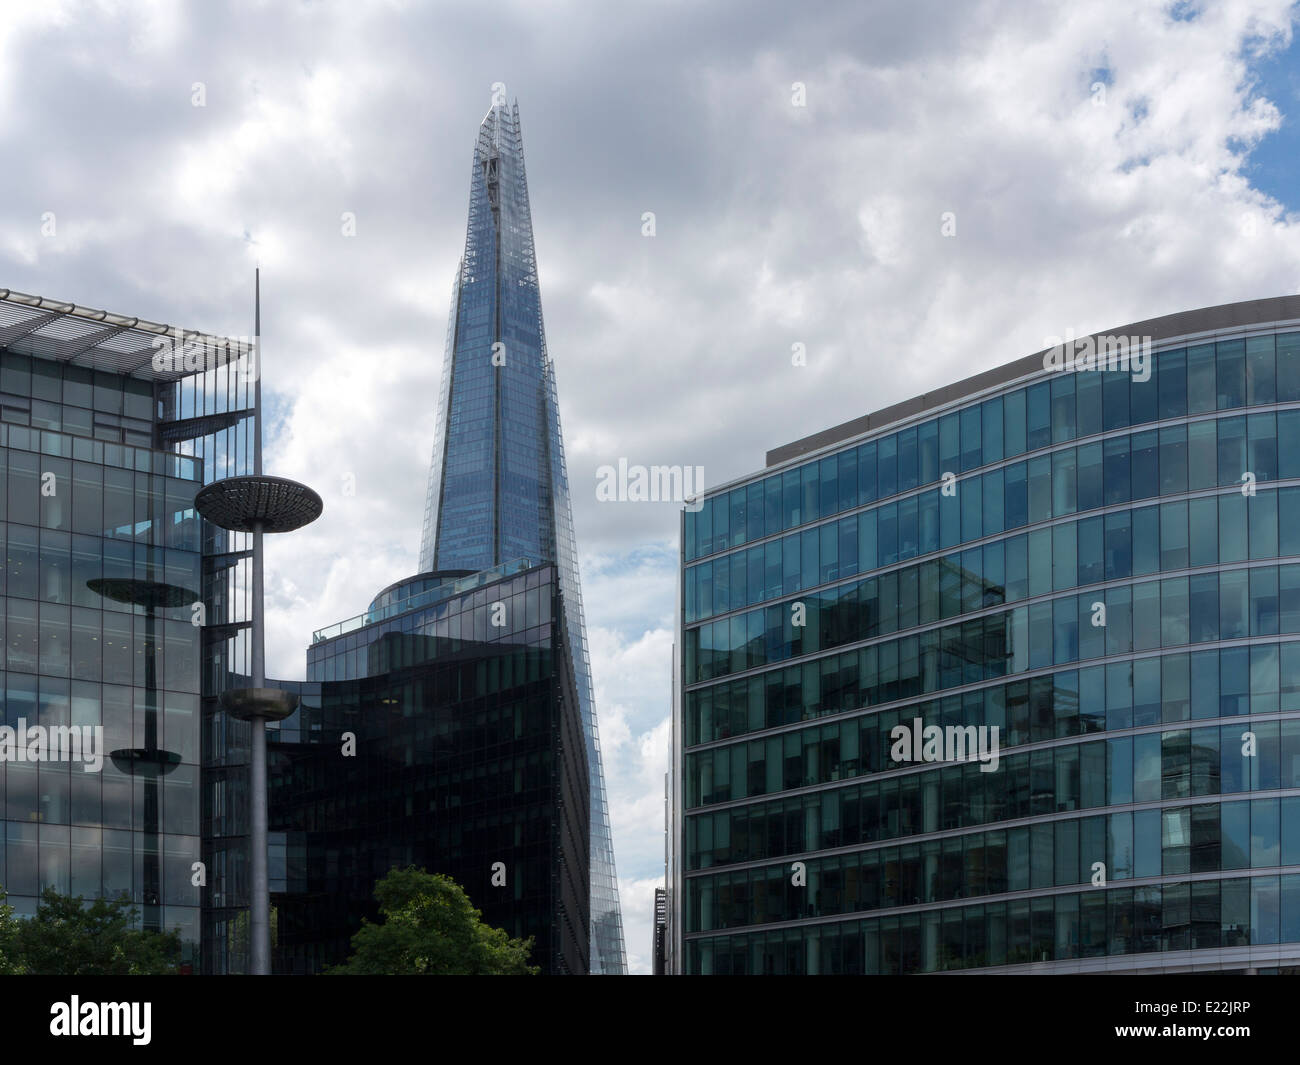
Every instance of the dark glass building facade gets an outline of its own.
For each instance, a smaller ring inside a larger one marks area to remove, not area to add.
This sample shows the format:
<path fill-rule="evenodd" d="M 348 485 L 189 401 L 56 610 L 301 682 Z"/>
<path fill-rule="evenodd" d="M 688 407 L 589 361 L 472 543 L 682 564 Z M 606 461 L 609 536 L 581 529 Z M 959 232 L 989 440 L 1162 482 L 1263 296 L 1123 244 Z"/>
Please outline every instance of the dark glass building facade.
<path fill-rule="evenodd" d="M 236 342 L 174 331 L 148 322 L 6 291 L 0 294 L 0 529 L 4 538 L 4 566 L 0 579 L 3 723 L 8 729 L 81 730 L 99 752 L 98 766 L 69 748 L 38 762 L 0 756 L 0 881 L 18 915 L 32 915 L 45 887 L 88 898 L 129 896 L 144 927 L 181 931 L 185 963 L 198 972 L 205 964 L 201 915 L 205 888 L 201 772 L 204 756 L 203 683 L 221 683 L 203 663 L 218 661 L 206 623 L 228 597 L 213 594 L 213 542 L 193 508 L 194 496 L 214 464 L 205 462 L 204 431 L 210 444 L 216 427 L 190 419 L 198 386 L 193 373 L 154 364 L 161 339 L 179 335 L 207 350 L 215 363 L 243 351 Z M 206 382 L 240 376 L 224 363 Z M 218 418 L 228 431 L 239 418 Z"/>
<path fill-rule="evenodd" d="M 557 399 L 554 364 L 546 349 L 518 107 L 495 103 L 481 123 L 473 155 L 466 241 L 454 288 L 427 495 L 420 563 L 422 571 L 487 570 L 522 559 L 555 564 L 587 744 L 591 841 L 590 845 L 591 971 L 600 975 L 626 972 L 622 926 L 579 579 L 577 555 Z"/>
<path fill-rule="evenodd" d="M 708 493 L 699 512 L 685 512 L 671 794 L 670 969 L 688 973 L 1279 971 L 1300 963 L 1300 296 L 1170 315 L 1111 331 L 1151 342 L 1146 368 L 1048 370 L 1041 353 L 773 451 L 764 472 Z M 911 762 L 895 749 L 895 728 L 916 722 L 997 737 L 996 770 L 968 758 Z"/>
<path fill-rule="evenodd" d="M 584 732 L 562 612 L 557 568 L 517 563 L 474 574 L 426 574 L 385 591 L 364 615 L 318 633 L 308 653 L 308 681 L 291 687 L 303 696 L 302 706 L 271 735 L 270 799 L 273 902 L 277 912 L 277 971 L 311 973 L 345 960 L 363 917 L 378 921 L 373 885 L 393 867 L 414 866 L 450 876 L 464 887 L 486 922 L 517 937 L 535 937 L 532 962 L 551 975 L 588 972 L 588 797 Z"/>

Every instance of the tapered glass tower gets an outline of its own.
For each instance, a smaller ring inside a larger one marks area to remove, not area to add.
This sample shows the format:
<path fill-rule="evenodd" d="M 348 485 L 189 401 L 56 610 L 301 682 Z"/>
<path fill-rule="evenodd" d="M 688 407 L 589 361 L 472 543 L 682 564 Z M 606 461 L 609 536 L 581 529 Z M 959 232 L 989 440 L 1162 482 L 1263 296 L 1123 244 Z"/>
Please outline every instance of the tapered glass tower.
<path fill-rule="evenodd" d="M 578 576 L 578 566 L 553 367 L 546 348 L 517 104 L 493 106 L 482 122 L 474 150 L 466 244 L 454 287 L 419 563 L 422 571 L 485 570 L 519 559 L 557 564 L 573 668 L 587 740 L 591 811 L 591 972 L 621 975 L 626 969 L 619 902 Z"/>

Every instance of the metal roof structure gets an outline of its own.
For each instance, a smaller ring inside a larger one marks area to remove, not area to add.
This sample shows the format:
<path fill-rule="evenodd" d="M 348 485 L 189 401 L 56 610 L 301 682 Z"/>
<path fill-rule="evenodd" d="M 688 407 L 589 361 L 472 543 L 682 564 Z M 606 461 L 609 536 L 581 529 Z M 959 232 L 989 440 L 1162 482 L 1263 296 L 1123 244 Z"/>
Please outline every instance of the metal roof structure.
<path fill-rule="evenodd" d="M 250 339 L 221 337 L 0 288 L 0 350 L 26 354 L 154 381 L 171 381 L 240 360 L 256 350 Z M 159 353 L 176 356 L 156 360 Z"/>

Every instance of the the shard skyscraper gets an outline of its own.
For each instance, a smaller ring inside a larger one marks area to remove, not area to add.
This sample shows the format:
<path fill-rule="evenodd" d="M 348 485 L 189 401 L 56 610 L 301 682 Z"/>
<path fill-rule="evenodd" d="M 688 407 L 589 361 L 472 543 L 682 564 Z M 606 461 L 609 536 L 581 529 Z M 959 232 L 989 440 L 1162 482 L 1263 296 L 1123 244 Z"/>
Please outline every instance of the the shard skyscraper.
<path fill-rule="evenodd" d="M 473 157 L 466 243 L 453 292 L 421 546 L 420 570 L 483 570 L 521 558 L 557 564 L 587 745 L 590 780 L 590 952 L 592 973 L 623 974 L 626 968 L 620 909 L 579 583 L 576 547 L 553 368 L 546 348 L 517 103 L 513 105 L 495 104 L 482 121 Z"/>

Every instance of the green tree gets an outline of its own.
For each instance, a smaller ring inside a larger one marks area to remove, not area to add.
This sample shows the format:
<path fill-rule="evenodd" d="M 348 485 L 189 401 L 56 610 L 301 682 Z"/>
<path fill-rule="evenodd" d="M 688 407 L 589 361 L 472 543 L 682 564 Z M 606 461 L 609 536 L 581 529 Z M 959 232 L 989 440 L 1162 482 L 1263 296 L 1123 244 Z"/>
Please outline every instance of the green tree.
<path fill-rule="evenodd" d="M 18 923 L 13 914 L 13 907 L 4 902 L 4 892 L 0 888 L 0 975 L 10 975 L 21 974 L 23 970 L 16 960 L 13 942 Z"/>
<path fill-rule="evenodd" d="M 29 919 L 13 919 L 11 906 L 0 905 L 0 971 L 40 975 L 165 975 L 177 973 L 182 950 L 180 932 L 160 932 L 130 928 L 137 911 L 125 895 L 114 900 L 97 899 L 87 903 L 79 896 L 66 896 L 48 887 L 42 896 L 35 916 Z M 0 891 L 0 904 L 6 897 Z"/>
<path fill-rule="evenodd" d="M 243 909 L 227 925 L 227 955 L 232 968 L 227 971 L 245 973 L 250 963 L 250 927 L 249 910 Z M 279 938 L 278 933 L 278 906 L 271 905 L 269 914 L 270 920 L 269 928 L 272 951 L 272 962 L 274 967 Z"/>
<path fill-rule="evenodd" d="M 331 975 L 535 975 L 540 969 L 527 965 L 534 939 L 510 939 L 505 931 L 487 926 L 461 887 L 452 878 L 410 867 L 392 870 L 377 882 L 374 893 L 385 922 L 377 925 L 363 919 L 362 928 L 352 937 L 352 955 L 346 963 L 328 970 Z"/>

